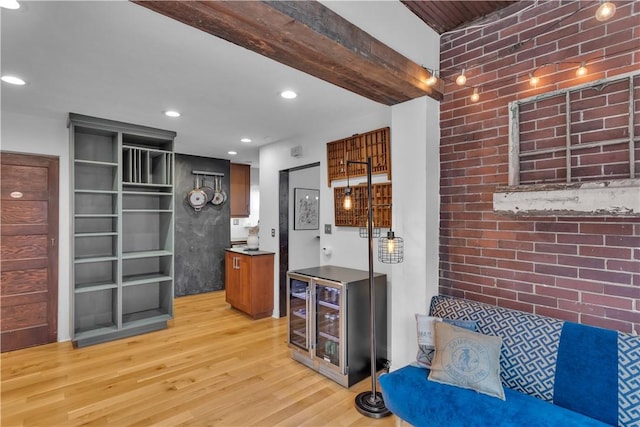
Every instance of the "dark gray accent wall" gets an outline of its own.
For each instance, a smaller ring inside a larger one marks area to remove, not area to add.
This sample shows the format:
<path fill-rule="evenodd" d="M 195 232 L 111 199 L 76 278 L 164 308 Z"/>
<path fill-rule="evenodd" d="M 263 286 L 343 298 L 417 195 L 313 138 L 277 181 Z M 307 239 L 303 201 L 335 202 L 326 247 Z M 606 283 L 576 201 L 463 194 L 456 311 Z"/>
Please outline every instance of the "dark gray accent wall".
<path fill-rule="evenodd" d="M 228 196 L 230 191 L 230 162 L 226 160 L 180 154 L 176 154 L 175 159 L 175 256 L 175 296 L 181 296 L 201 293 L 224 289 L 224 249 L 230 247 L 230 211 L 229 200 L 218 206 L 208 203 L 197 213 L 187 202 L 188 193 L 194 188 L 195 178 L 191 171 L 196 170 L 223 173 L 222 186 Z M 207 177 L 204 182 L 213 188 L 214 183 L 212 177 Z"/>

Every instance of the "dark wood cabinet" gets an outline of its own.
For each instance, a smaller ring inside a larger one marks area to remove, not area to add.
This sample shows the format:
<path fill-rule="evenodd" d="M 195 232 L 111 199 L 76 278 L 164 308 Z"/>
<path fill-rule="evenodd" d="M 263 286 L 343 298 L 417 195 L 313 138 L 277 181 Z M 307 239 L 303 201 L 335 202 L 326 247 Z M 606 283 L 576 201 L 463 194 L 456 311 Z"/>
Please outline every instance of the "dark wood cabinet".
<path fill-rule="evenodd" d="M 269 252 L 257 251 L 250 252 L 238 249 L 228 249 L 225 255 L 225 279 L 226 301 L 233 307 L 247 314 L 255 319 L 271 316 L 273 312 L 273 290 L 274 254 Z"/>
<path fill-rule="evenodd" d="M 250 166 L 248 165 L 230 163 L 230 216 L 233 217 L 249 217 L 250 213 Z"/>

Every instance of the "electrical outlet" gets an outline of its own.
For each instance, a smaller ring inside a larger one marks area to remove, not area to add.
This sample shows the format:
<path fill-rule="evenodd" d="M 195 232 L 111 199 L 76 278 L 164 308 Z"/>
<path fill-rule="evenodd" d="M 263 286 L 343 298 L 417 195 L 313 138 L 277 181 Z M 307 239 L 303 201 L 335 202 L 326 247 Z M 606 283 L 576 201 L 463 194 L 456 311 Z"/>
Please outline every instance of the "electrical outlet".
<path fill-rule="evenodd" d="M 273 227 L 271 230 L 271 237 L 275 237 L 275 231 L 276 231 Z"/>
<path fill-rule="evenodd" d="M 325 224 L 324 227 L 324 233 L 327 234 L 332 234 L 331 225 L 332 224 Z"/>

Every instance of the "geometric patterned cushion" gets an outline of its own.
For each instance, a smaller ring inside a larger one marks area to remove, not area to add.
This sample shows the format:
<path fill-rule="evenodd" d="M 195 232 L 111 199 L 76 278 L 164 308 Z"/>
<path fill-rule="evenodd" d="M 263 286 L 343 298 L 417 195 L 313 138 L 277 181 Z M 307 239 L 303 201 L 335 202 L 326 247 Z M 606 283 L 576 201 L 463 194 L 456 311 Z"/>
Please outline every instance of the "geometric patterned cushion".
<path fill-rule="evenodd" d="M 620 426 L 636 427 L 640 426 L 640 337 L 618 332 L 618 422 Z"/>
<path fill-rule="evenodd" d="M 554 380 L 556 363 L 561 331 L 564 321 L 473 301 L 446 296 L 438 295 L 431 299 L 430 316 L 470 320 L 477 321 L 477 331 L 482 334 L 498 336 L 503 340 L 500 362 L 502 383 L 507 387 L 549 402 L 553 401 Z"/>

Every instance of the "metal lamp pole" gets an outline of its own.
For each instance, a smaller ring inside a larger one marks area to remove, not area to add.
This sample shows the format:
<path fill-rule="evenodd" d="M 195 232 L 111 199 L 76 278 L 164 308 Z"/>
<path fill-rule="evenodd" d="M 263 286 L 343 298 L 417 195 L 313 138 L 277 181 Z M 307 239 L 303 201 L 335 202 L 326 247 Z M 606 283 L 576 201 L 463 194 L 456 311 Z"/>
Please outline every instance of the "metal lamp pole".
<path fill-rule="evenodd" d="M 347 169 L 349 164 L 366 164 L 367 172 L 368 200 L 368 225 L 367 223 L 368 237 L 369 287 L 370 317 L 370 336 L 371 380 L 371 391 L 360 392 L 355 399 L 355 406 L 359 413 L 372 418 L 381 418 L 392 414 L 386 407 L 381 393 L 376 391 L 376 375 L 377 371 L 376 354 L 375 313 L 375 294 L 373 260 L 373 216 L 372 162 L 371 157 L 367 157 L 367 162 L 347 161 Z"/>

